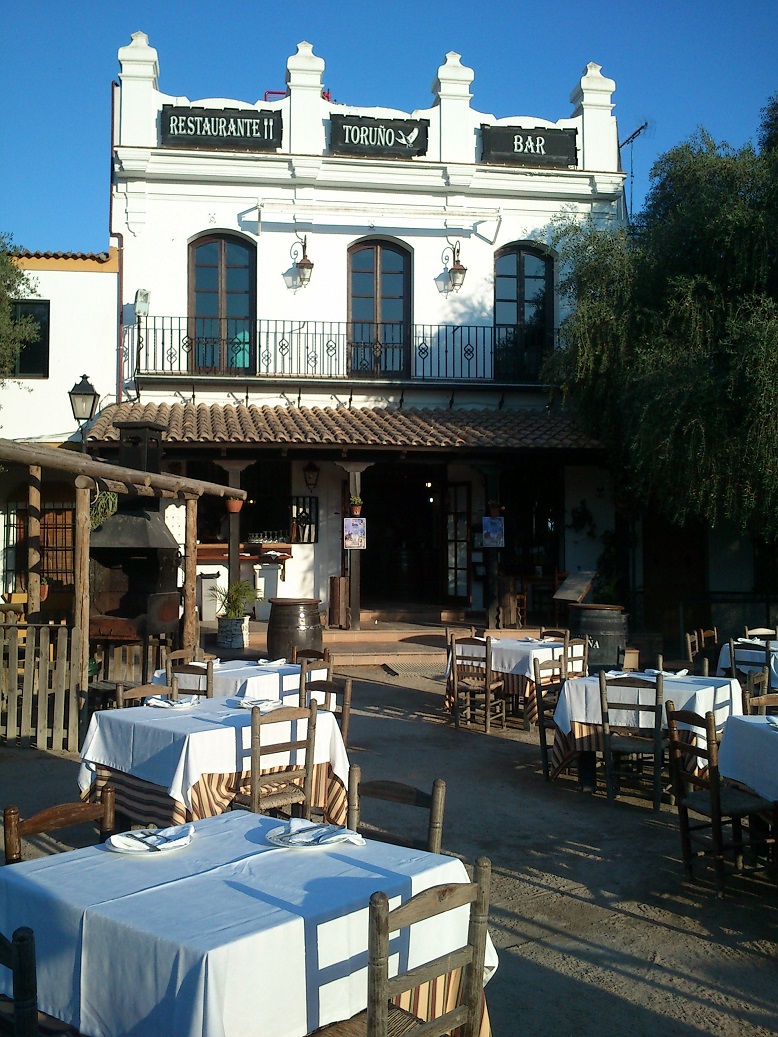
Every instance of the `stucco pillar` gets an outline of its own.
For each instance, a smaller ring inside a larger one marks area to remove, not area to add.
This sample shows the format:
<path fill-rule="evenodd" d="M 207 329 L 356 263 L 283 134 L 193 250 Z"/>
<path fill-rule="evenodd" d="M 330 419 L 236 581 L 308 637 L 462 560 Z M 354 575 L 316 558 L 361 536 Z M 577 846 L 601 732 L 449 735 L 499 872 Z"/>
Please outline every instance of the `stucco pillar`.
<path fill-rule="evenodd" d="M 118 145 L 129 146 L 157 147 L 156 119 L 158 107 L 158 84 L 159 68 L 156 50 L 149 46 L 147 35 L 141 31 L 131 35 L 131 43 L 117 51 L 121 70 L 119 78 L 121 86 Z"/>
<path fill-rule="evenodd" d="M 474 79 L 473 70 L 461 64 L 460 55 L 453 51 L 446 53 L 446 62 L 438 70 L 438 75 L 432 86 L 432 92 L 436 96 L 439 107 L 440 129 L 440 161 L 470 163 L 475 163 L 475 134 L 470 106 L 472 95 L 470 87 Z"/>
<path fill-rule="evenodd" d="M 288 59 L 286 81 L 289 93 L 289 126 L 284 129 L 289 141 L 288 150 L 294 154 L 321 155 L 325 149 L 322 90 L 322 78 L 325 66 L 324 60 L 313 55 L 312 44 L 303 41 L 298 44 L 297 53 Z"/>
<path fill-rule="evenodd" d="M 614 107 L 611 99 L 616 87 L 616 82 L 601 75 L 601 65 L 590 62 L 585 69 L 583 77 L 570 94 L 570 102 L 574 105 L 573 118 L 582 116 L 580 167 L 589 170 L 616 172 L 619 167 L 618 142 L 616 119 L 611 113 Z"/>

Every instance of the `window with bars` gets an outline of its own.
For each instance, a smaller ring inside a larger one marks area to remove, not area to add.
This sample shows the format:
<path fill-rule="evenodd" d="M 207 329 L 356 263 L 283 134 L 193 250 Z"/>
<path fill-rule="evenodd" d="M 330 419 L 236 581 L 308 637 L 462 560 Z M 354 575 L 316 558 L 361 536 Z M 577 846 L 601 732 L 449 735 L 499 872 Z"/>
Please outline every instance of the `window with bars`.
<path fill-rule="evenodd" d="M 74 582 L 74 555 L 73 551 L 75 511 L 72 503 L 42 503 L 40 527 L 41 574 L 50 583 L 64 589 L 72 586 Z M 27 558 L 28 544 L 28 509 L 26 503 L 18 502 L 7 506 L 5 527 L 4 586 L 10 590 L 21 591 L 26 589 Z"/>

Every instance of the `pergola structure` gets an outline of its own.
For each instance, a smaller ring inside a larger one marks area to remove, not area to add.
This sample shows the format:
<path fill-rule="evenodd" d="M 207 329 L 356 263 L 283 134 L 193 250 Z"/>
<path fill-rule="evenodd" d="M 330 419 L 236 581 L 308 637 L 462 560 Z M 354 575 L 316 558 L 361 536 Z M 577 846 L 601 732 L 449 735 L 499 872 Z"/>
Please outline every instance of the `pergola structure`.
<path fill-rule="evenodd" d="M 74 625 L 82 630 L 81 687 L 86 688 L 89 655 L 89 636 L 90 591 L 89 580 L 90 529 L 90 504 L 92 491 L 107 491 L 122 494 L 184 500 L 186 509 L 184 566 L 182 646 L 193 647 L 197 639 L 196 605 L 197 501 L 204 494 L 244 500 L 247 492 L 239 488 L 168 474 L 156 474 L 114 465 L 65 448 L 15 442 L 0 438 L 0 460 L 25 465 L 28 471 L 28 618 L 40 613 L 40 518 L 42 469 L 53 469 L 73 476 L 75 489 L 74 574 Z"/>

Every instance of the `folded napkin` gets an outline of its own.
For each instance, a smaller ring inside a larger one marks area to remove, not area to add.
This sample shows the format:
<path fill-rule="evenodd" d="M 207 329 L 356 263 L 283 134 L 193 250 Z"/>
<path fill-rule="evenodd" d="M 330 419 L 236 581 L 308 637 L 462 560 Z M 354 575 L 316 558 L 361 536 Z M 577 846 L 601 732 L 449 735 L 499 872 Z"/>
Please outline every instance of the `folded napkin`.
<path fill-rule="evenodd" d="M 283 702 L 278 699 L 263 699 L 247 696 L 237 700 L 240 707 L 247 709 L 252 709 L 258 706 L 262 712 L 267 712 L 282 706 Z"/>
<path fill-rule="evenodd" d="M 656 676 L 660 674 L 665 678 L 682 677 L 687 676 L 689 672 L 688 669 L 683 669 L 676 671 L 661 671 L 654 669 L 648 669 L 643 672 L 649 675 Z"/>
<path fill-rule="evenodd" d="M 137 853 L 142 853 L 144 845 L 149 853 L 171 850 L 181 848 L 189 844 L 194 835 L 195 830 L 193 824 L 189 824 L 159 829 L 142 829 L 132 832 L 118 833 L 110 837 L 108 841 L 109 847 L 120 852 Z"/>
<path fill-rule="evenodd" d="M 187 696 L 173 700 L 161 695 L 159 696 L 150 696 L 145 699 L 145 705 L 158 708 L 183 708 L 190 707 L 200 700 L 198 696 Z"/>
<path fill-rule="evenodd" d="M 284 831 L 279 833 L 277 838 L 285 844 L 292 846 L 317 845 L 335 843 L 351 843 L 357 845 L 364 845 L 365 841 L 359 834 L 351 830 L 335 825 L 314 823 L 301 818 L 292 818 L 284 827 Z"/>
<path fill-rule="evenodd" d="M 285 657 L 273 660 L 259 660 L 257 664 L 260 666 L 278 666 L 286 664 L 287 661 Z"/>

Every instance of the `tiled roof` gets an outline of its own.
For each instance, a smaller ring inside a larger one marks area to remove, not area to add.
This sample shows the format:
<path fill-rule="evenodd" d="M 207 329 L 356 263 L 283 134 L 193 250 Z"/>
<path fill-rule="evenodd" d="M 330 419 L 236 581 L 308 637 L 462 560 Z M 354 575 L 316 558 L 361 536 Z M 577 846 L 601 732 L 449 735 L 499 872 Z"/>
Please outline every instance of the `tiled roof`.
<path fill-rule="evenodd" d="M 313 408 L 290 406 L 254 406 L 176 402 L 158 404 L 126 403 L 108 406 L 98 417 L 88 435 L 90 441 L 118 441 L 115 421 L 153 421 L 166 425 L 165 441 L 169 443 L 255 443 L 259 444 L 452 449 L 459 448 L 502 450 L 529 449 L 594 449 L 599 445 L 578 428 L 571 414 L 532 409 L 411 409 L 368 407 Z"/>
<path fill-rule="evenodd" d="M 101 262 L 108 262 L 110 258 L 109 252 L 94 253 L 51 251 L 37 251 L 19 250 L 16 254 L 17 257 L 23 259 L 58 259 L 81 260 L 86 259 Z"/>

